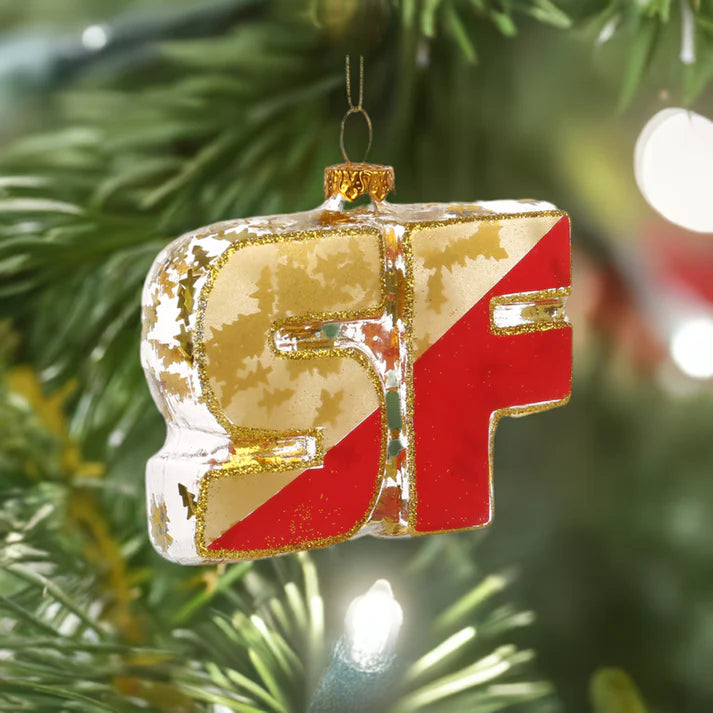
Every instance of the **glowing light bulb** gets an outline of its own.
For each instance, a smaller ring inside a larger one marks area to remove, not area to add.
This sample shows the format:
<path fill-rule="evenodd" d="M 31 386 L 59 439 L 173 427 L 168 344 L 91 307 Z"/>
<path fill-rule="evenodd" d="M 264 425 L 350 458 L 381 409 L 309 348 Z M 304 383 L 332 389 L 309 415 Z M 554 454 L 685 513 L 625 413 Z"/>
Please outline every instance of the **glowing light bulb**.
<path fill-rule="evenodd" d="M 645 125 L 636 143 L 634 162 L 636 180 L 642 194 L 649 204 L 666 219 L 689 230 L 707 233 L 713 232 L 713 170 L 713 123 L 702 115 L 680 108 L 668 108 L 659 112 Z"/>
<path fill-rule="evenodd" d="M 365 671 L 377 671 L 389 665 L 403 619 L 402 608 L 395 599 L 389 581 L 380 579 L 363 595 L 354 599 L 349 606 L 345 619 L 345 635 L 340 646 L 342 654 L 355 668 Z"/>
<path fill-rule="evenodd" d="M 100 50 L 106 45 L 109 39 L 107 30 L 101 25 L 95 24 L 86 27 L 83 31 L 81 37 L 82 43 L 87 50 Z"/>
<path fill-rule="evenodd" d="M 713 319 L 705 317 L 699 317 L 685 322 L 674 331 L 670 341 L 670 347 L 672 358 L 683 372 L 691 377 L 699 379 L 707 379 L 713 377 Z"/>

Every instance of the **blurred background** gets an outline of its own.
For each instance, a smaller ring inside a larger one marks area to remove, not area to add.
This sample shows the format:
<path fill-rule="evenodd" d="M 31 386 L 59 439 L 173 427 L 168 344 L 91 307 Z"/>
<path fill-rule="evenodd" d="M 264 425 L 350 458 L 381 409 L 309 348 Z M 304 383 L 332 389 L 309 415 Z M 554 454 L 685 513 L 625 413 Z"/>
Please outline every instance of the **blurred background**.
<path fill-rule="evenodd" d="M 0 458 L 1 508 L 0 637 L 17 643 L 15 654 L 0 656 L 0 710 L 5 710 L 235 710 L 299 710 L 308 692 L 270 709 L 212 678 L 212 698 L 195 694 L 177 657 L 210 671 L 184 631 L 199 632 L 211 612 L 247 612 L 283 585 L 296 561 L 193 570 L 162 562 L 147 543 L 143 492 L 144 463 L 163 443 L 164 423 L 150 400 L 138 360 L 140 287 L 154 255 L 175 235 L 220 219 L 308 209 L 320 203 L 323 167 L 339 161 L 338 125 L 346 107 L 343 66 L 346 51 L 366 57 L 365 103 L 375 128 L 370 159 L 396 167 L 398 203 L 509 198 L 547 199 L 570 213 L 573 222 L 575 371 L 571 404 L 553 412 L 501 423 L 495 444 L 496 523 L 484 532 L 446 535 L 417 542 L 354 541 L 313 555 L 325 604 L 325 651 L 339 634 L 346 601 L 387 575 L 405 610 L 400 658 L 410 661 L 422 654 L 432 619 L 495 572 L 502 601 L 488 615 L 512 620 L 507 640 L 537 654 L 526 670 L 549 685 L 543 694 L 472 700 L 449 696 L 424 710 L 589 710 L 589 679 L 599 666 L 621 667 L 635 680 L 652 712 L 699 713 L 713 707 L 713 123 L 713 4 L 704 0 L 16 0 L 0 2 L 0 356 L 2 363 Z M 76 643 L 93 627 L 119 648 L 110 656 Z M 627 692 L 606 713 L 644 710 Z M 463 652 L 463 659 L 444 662 L 443 676 L 466 667 L 475 655 Z M 251 660 L 234 668 L 255 679 L 270 677 Z M 356 126 L 348 144 L 356 154 L 363 137 Z M 213 631 L 215 661 L 226 643 Z"/>

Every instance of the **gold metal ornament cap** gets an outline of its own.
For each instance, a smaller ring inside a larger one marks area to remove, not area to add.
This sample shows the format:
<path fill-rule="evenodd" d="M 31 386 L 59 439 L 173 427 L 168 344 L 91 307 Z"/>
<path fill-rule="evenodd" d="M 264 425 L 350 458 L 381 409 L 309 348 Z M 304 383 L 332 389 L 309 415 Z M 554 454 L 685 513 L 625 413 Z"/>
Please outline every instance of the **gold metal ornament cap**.
<path fill-rule="evenodd" d="M 324 190 L 325 200 L 340 195 L 348 201 L 353 201 L 363 195 L 368 195 L 377 202 L 383 201 L 388 193 L 395 188 L 395 175 L 393 167 L 377 164 L 347 162 L 326 167 L 324 175 Z"/>

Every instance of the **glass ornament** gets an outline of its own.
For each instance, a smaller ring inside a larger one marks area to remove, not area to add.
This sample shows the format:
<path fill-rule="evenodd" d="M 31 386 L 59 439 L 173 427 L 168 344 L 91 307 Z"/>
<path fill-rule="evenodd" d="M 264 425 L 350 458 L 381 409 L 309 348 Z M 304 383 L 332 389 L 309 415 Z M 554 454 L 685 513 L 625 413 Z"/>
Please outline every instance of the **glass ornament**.
<path fill-rule="evenodd" d="M 467 203 L 392 204 L 384 200 L 395 179 L 391 167 L 347 162 L 325 170 L 325 203 L 308 212 L 224 221 L 184 235 L 166 247 L 156 259 L 143 289 L 142 361 L 154 400 L 168 424 L 165 445 L 147 463 L 147 499 L 152 543 L 164 557 L 185 564 L 246 560 L 330 545 L 363 534 L 400 537 L 464 530 L 488 525 L 493 515 L 493 438 L 499 418 L 543 411 L 567 402 L 571 387 L 571 329 L 564 309 L 571 285 L 569 221 L 565 213 L 544 202 L 507 200 Z M 371 203 L 348 210 L 344 204 L 368 193 Z"/>

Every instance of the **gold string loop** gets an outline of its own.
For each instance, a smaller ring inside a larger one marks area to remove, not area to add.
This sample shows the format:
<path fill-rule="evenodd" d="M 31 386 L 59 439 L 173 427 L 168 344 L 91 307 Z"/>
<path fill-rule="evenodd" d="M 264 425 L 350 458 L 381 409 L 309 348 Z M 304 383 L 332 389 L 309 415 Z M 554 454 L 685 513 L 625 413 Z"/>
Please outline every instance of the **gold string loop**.
<path fill-rule="evenodd" d="M 367 112 L 361 107 L 352 107 L 347 111 L 342 120 L 340 134 L 340 146 L 341 152 L 346 163 L 352 163 L 346 152 L 344 141 L 345 126 L 348 118 L 353 114 L 362 114 L 367 124 L 368 132 L 368 143 L 364 155 L 363 161 L 365 162 L 371 147 L 372 139 L 372 126 L 370 118 Z"/>
<path fill-rule="evenodd" d="M 359 97 L 356 105 L 352 102 L 351 79 L 350 55 L 345 56 L 345 64 L 346 92 L 349 107 L 342 120 L 340 134 L 340 149 L 346 163 L 352 163 L 348 157 L 345 147 L 344 140 L 345 125 L 349 116 L 356 114 L 360 114 L 364 117 L 368 130 L 368 141 L 363 160 L 365 162 L 372 144 L 373 132 L 371 120 L 369 115 L 363 107 L 364 73 L 364 60 L 363 55 L 360 55 L 359 73 Z"/>

